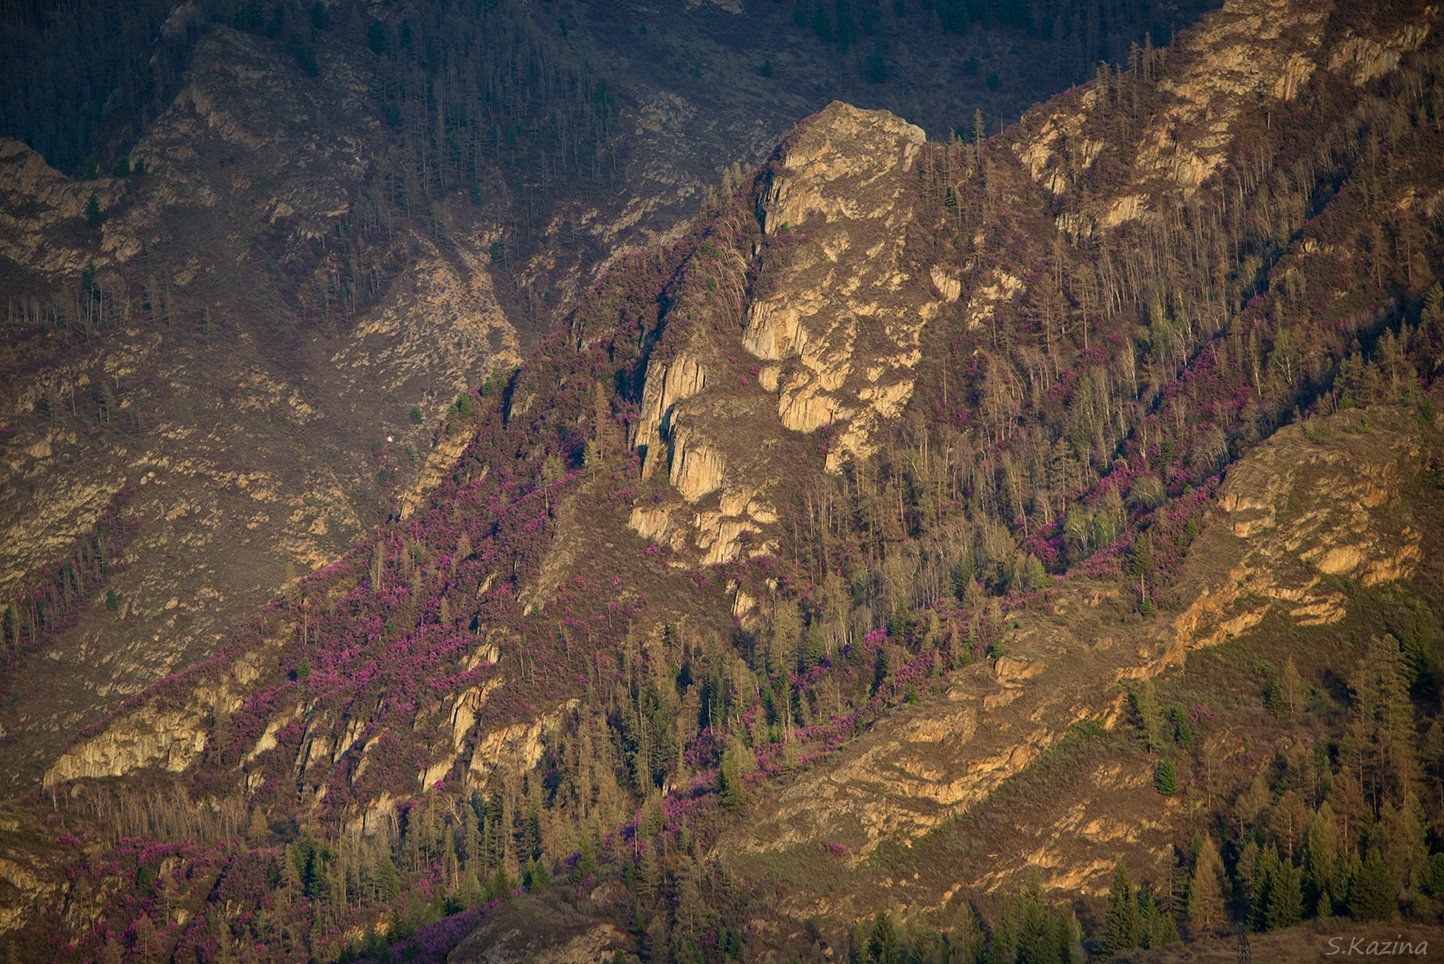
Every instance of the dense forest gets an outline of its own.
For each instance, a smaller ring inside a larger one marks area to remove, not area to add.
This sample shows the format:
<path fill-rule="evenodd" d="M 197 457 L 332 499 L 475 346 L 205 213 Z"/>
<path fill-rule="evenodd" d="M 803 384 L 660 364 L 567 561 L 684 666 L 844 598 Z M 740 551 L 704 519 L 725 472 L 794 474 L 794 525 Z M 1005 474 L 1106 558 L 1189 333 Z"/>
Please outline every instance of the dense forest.
<path fill-rule="evenodd" d="M 625 90 L 641 97 L 640 82 L 690 85 L 712 110 L 735 105 L 753 94 L 716 92 L 728 73 L 761 71 L 769 85 L 793 91 L 851 90 L 832 74 L 857 78 L 884 102 L 906 98 L 913 83 L 939 69 L 924 53 L 961 65 L 963 86 L 1016 104 L 1089 77 L 1100 60 L 1122 64 L 1133 46 L 1168 35 L 1202 11 L 1203 3 L 1162 4 L 1148 0 L 1092 0 L 1085 4 L 880 2 L 760 3 L 748 16 L 749 35 L 721 41 L 724 59 L 686 77 L 653 76 L 645 64 L 629 75 L 608 52 L 627 49 L 648 30 L 605 9 L 529 6 L 506 0 L 459 0 L 442 4 L 303 3 L 298 0 L 213 0 L 131 6 L 78 0 L 8 5 L 0 55 L 28 66 L 0 91 L 0 135 L 18 138 L 67 175 L 89 179 L 114 176 L 133 188 L 148 174 L 130 155 L 183 85 L 195 51 L 219 30 L 236 30 L 284 56 L 295 71 L 286 84 L 363 81 L 383 136 L 369 148 L 367 176 L 335 238 L 316 240 L 307 256 L 287 258 L 287 294 L 304 322 L 344 328 L 383 295 L 404 256 L 391 242 L 410 226 L 440 243 L 456 227 L 443 202 L 460 197 L 503 230 L 491 249 L 503 300 L 524 328 L 545 322 L 549 293 L 514 275 L 546 240 L 546 230 L 567 201 L 619 189 L 634 147 L 628 125 L 618 125 Z M 777 77 L 772 57 L 755 64 L 729 44 L 755 43 L 759 33 L 804 46 L 810 59 Z M 77 292 L 36 291 L 56 304 L 31 306 L 8 326 L 27 333 L 41 314 L 59 315 L 61 325 L 75 325 Z M 104 283 L 133 291 L 139 303 L 163 286 L 167 298 L 177 298 L 163 272 L 132 272 Z M 1046 44 L 1051 55 L 1019 63 L 1001 77 L 989 48 Z M 660 18 L 649 41 L 685 51 L 691 23 L 676 16 Z M 965 136 L 972 136 L 975 104 L 959 101 L 932 112 Z M 166 306 L 204 326 L 209 306 L 202 297 L 196 304 Z M 91 232 L 117 213 L 95 204 L 86 214 Z M 707 166 L 718 171 L 736 159 L 717 156 Z M 1002 116 L 989 109 L 986 128 L 995 129 Z"/>
<path fill-rule="evenodd" d="M 33 146 L 58 169 L 92 177 L 121 163 L 148 123 L 164 110 L 182 81 L 193 46 L 212 24 L 223 24 L 285 44 L 303 73 L 315 75 L 329 48 L 340 43 L 366 47 L 373 56 L 378 107 L 398 132 L 413 189 L 428 197 L 480 179 L 500 161 L 573 168 L 582 153 L 594 157 L 605 140 L 606 94 L 581 66 L 574 65 L 513 5 L 491 0 L 429 6 L 378 20 L 364 15 L 361 6 L 209 0 L 202 4 L 150 3 L 141 8 L 100 3 L 24 3 L 7 6 L 7 59 L 32 65 L 7 86 L 0 102 L 0 130 Z M 60 50 L 74 51 L 86 69 L 77 71 Z"/>
<path fill-rule="evenodd" d="M 9 62 L 28 64 L 0 94 L 0 133 L 25 141 L 58 169 L 81 177 L 116 171 L 150 121 L 166 108 L 182 81 L 194 46 L 214 24 L 229 26 L 283 44 L 304 74 L 315 75 L 328 54 L 367 50 L 377 108 L 397 134 L 397 168 L 385 176 L 414 203 L 459 188 L 488 185 L 498 168 L 543 193 L 565 183 L 605 178 L 622 146 L 613 141 L 613 94 L 607 66 L 578 59 L 565 15 L 557 19 L 504 0 L 458 0 L 438 5 L 393 4 L 375 13 L 358 3 L 307 4 L 294 0 L 207 0 L 178 7 L 168 0 L 133 6 L 72 0 L 66 3 L 22 2 L 6 6 L 4 52 Z M 1122 62 L 1130 46 L 1148 36 L 1161 44 L 1198 9 L 1136 0 L 1091 0 L 1087 4 L 936 0 L 799 0 L 788 8 L 770 1 L 754 14 L 855 57 L 854 68 L 874 82 L 887 83 L 890 45 L 940 31 L 950 44 L 977 31 L 1011 30 L 1064 44 L 1067 53 L 1047 63 L 1055 84 L 1086 78 L 1099 61 Z M 970 55 L 964 69 L 976 74 L 980 60 Z"/>

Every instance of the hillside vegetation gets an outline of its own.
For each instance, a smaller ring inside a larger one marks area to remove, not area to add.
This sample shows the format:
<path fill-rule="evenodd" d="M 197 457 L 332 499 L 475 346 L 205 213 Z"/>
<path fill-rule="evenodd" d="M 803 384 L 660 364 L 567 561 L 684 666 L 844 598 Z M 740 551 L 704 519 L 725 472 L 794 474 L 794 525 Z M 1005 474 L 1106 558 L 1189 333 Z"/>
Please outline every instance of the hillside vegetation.
<path fill-rule="evenodd" d="M 0 10 L 0 56 L 14 66 L 0 92 L 0 488 L 0 613 L 11 612 L 0 658 L 0 768 L 30 788 L 78 732 L 128 696 L 202 657 L 301 574 L 334 562 L 377 524 L 420 507 L 468 440 L 450 412 L 458 395 L 509 371 L 559 325 L 614 257 L 676 237 L 725 171 L 735 186 L 795 122 L 840 94 L 905 111 L 943 133 L 985 114 L 989 131 L 1039 99 L 1086 77 L 1100 56 L 1121 63 L 1133 45 L 1193 21 L 1202 5 L 1148 0 L 1087 3 L 1074 20 L 1060 9 L 916 4 L 640 4 L 466 0 L 441 4 L 222 0 L 25 2 Z M 127 533 L 96 558 L 95 536 L 121 521 Z"/>
<path fill-rule="evenodd" d="M 729 173 L 672 241 L 618 256 L 524 364 L 444 403 L 458 453 L 434 489 L 278 596 L 203 658 L 114 705 L 58 754 L 0 836 L 16 907 L 5 935 L 20 954 L 51 946 L 72 957 L 486 959 L 1058 960 L 1167 953 L 1183 938 L 1203 949 L 1239 925 L 1272 948 L 1407 915 L 1410 932 L 1437 935 L 1444 871 L 1444 731 L 1440 724 L 1443 492 L 1438 376 L 1444 367 L 1442 26 L 1434 6 L 1237 0 L 1164 47 L 1146 46 L 992 136 L 933 138 L 895 115 L 836 102 L 801 122 L 756 170 Z"/>

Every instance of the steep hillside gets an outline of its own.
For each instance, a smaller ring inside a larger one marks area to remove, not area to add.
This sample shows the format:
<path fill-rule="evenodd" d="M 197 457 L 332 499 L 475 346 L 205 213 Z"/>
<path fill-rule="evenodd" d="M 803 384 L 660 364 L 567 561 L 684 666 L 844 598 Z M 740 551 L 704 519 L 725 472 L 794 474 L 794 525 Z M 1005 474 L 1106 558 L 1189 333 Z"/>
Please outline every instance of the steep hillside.
<path fill-rule="evenodd" d="M 1272 932 L 1314 916 L 1437 922 L 1444 875 L 1440 851 L 1441 463 L 1437 376 L 1444 365 L 1441 30 L 1435 7 L 1237 0 L 1177 40 L 1036 109 L 995 138 L 939 143 L 897 116 L 834 103 L 800 123 L 755 172 L 726 180 L 671 243 L 619 256 L 519 370 L 449 404 L 457 461 L 429 466 L 437 487 L 274 600 L 203 659 L 118 704 L 68 745 L 0 839 L 16 900 L 33 909 L 6 933 L 20 951 L 54 945 L 70 956 L 226 957 L 257 946 L 272 956 L 587 956 L 615 951 L 648 959 L 1060 959 L 1146 950 L 1243 924 Z"/>
<path fill-rule="evenodd" d="M 984 112 L 987 126 L 1085 75 L 1089 64 L 1192 20 L 1198 3 L 1096 2 L 1076 24 L 1055 8 L 981 16 L 929 7 L 726 5 L 525 4 L 492 0 L 432 4 L 157 2 L 135 5 L 18 3 L 7 6 L 0 55 L 18 66 L 0 96 L 0 168 L 0 291 L 4 297 L 0 609 L 6 616 L 0 768 L 31 785 L 66 741 L 124 697 L 213 650 L 224 635 L 300 574 L 333 561 L 377 522 L 414 511 L 451 468 L 467 436 L 451 431 L 456 395 L 511 367 L 567 314 L 604 266 L 626 250 L 676 235 L 723 168 L 731 185 L 797 120 L 841 92 L 913 111 L 943 133 Z"/>
<path fill-rule="evenodd" d="M 57 737 L 82 727 L 112 695 L 133 691 L 206 651 L 220 634 L 298 573 L 326 564 L 385 515 L 433 447 L 447 404 L 490 371 L 519 361 L 517 334 L 496 300 L 485 267 L 484 240 L 440 247 L 412 231 L 364 241 L 368 256 L 401 272 L 361 310 L 329 312 L 319 300 L 359 283 L 347 275 L 348 244 L 327 241 L 366 227 L 354 204 L 366 181 L 368 133 L 376 130 L 364 89 L 340 68 L 307 85 L 297 69 L 243 34 L 221 29 L 198 47 L 187 85 L 131 153 L 148 173 L 90 183 L 66 179 L 14 141 L 5 149 L 3 187 L 9 209 L 26 214 L 6 223 L 3 263 L 29 273 L 11 299 L 5 451 L 4 562 L 0 596 L 19 610 L 112 505 L 138 528 L 132 541 L 110 561 L 114 607 L 96 606 L 104 590 L 91 586 L 42 617 L 40 632 L 7 630 L 7 661 L 45 649 L 22 669 L 34 686 L 5 685 L 20 701 L 3 721 L 7 732 L 54 736 L 6 747 L 8 770 L 26 774 Z M 48 304 L 40 278 L 62 288 L 65 300 Z M 84 224 L 88 197 L 100 198 L 97 226 Z M 327 324 L 338 313 L 353 319 L 337 338 Z M 341 124 L 345 138 L 318 136 L 323 122 Z M 65 628 L 62 607 L 78 610 L 79 622 Z M 79 677 L 70 668 L 89 664 L 105 671 Z"/>
<path fill-rule="evenodd" d="M 1317 681 L 1327 667 L 1357 660 L 1372 633 L 1390 628 L 1372 609 L 1396 591 L 1437 600 L 1440 573 L 1419 564 L 1436 557 L 1441 493 L 1424 474 L 1439 464 L 1438 427 L 1388 410 L 1341 414 L 1282 429 L 1234 466 L 1198 523 L 1198 533 L 1170 591 L 1177 605 L 1140 619 L 1117 584 L 1081 575 L 1058 581 L 1038 600 L 1014 610 L 994 647 L 995 660 L 956 674 L 937 693 L 888 717 L 822 764 L 790 780 L 758 805 L 758 816 L 719 836 L 712 851 L 743 877 L 777 874 L 794 916 L 853 920 L 888 905 L 956 918 L 978 893 L 1013 892 L 1036 874 L 1044 890 L 1101 897 L 1107 893 L 1116 863 L 1125 862 L 1143 879 L 1163 882 L 1173 870 L 1175 842 L 1185 850 L 1199 800 L 1161 796 L 1153 786 L 1154 757 L 1105 733 L 1129 720 L 1129 689 L 1156 677 L 1197 699 L 1177 702 L 1208 718 L 1195 724 L 1196 737 L 1216 744 L 1193 789 L 1231 798 L 1245 789 L 1254 772 L 1249 760 L 1266 760 L 1307 739 L 1304 727 L 1264 726 L 1258 706 L 1238 705 L 1228 694 L 1266 693 L 1267 679 L 1240 685 L 1199 652 L 1222 648 L 1224 662 L 1292 658 Z"/>

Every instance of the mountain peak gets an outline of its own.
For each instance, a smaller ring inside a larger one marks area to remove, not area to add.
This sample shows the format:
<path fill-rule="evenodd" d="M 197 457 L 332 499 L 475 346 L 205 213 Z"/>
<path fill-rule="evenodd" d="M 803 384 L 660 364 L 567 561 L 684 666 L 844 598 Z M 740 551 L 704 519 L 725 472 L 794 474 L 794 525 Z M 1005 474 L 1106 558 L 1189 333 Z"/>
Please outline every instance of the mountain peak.
<path fill-rule="evenodd" d="M 816 132 L 825 136 L 856 136 L 861 133 L 870 131 L 904 137 L 921 143 L 925 138 L 924 130 L 888 110 L 863 108 L 841 100 L 833 100 L 824 108 L 798 122 L 795 131 Z"/>
<path fill-rule="evenodd" d="M 907 169 L 927 138 L 922 129 L 885 110 L 868 110 L 835 100 L 823 110 L 802 120 L 779 147 L 773 157 L 773 189 L 765 203 L 764 229 L 769 233 L 784 224 L 795 226 L 816 212 L 831 221 L 848 209 L 848 202 L 859 200 L 869 185 L 890 171 Z"/>

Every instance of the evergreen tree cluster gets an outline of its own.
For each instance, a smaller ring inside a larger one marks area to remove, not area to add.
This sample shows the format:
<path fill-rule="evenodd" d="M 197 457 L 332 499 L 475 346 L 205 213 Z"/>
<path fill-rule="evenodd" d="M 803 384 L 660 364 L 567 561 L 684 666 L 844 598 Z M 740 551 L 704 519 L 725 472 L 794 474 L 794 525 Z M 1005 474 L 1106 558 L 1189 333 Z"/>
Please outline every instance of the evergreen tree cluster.
<path fill-rule="evenodd" d="M 888 911 L 859 922 L 851 935 L 849 961 L 853 964 L 1039 964 L 1082 964 L 1086 959 L 1081 925 L 1070 908 L 1056 906 L 1046 899 L 1035 875 L 1028 883 L 1002 900 L 990 927 L 970 908 L 964 910 L 957 924 L 949 928 L 898 925 Z"/>
<path fill-rule="evenodd" d="M 1271 777 L 1257 776 L 1238 796 L 1217 829 L 1223 848 L 1210 833 L 1196 838 L 1190 850 L 1186 907 L 1190 933 L 1197 936 L 1228 930 L 1235 921 L 1258 931 L 1277 930 L 1310 918 L 1343 915 L 1366 921 L 1392 920 L 1425 907 L 1444 882 L 1437 809 L 1431 819 L 1419 795 L 1444 776 L 1438 754 L 1437 682 L 1429 680 L 1430 691 L 1416 699 L 1409 694 L 1427 670 L 1410 670 L 1397 637 L 1386 635 L 1373 638 L 1352 675 L 1348 725 L 1333 742 L 1317 744 L 1316 751 L 1279 761 Z M 1436 662 L 1442 653 L 1437 629 L 1421 647 Z"/>

